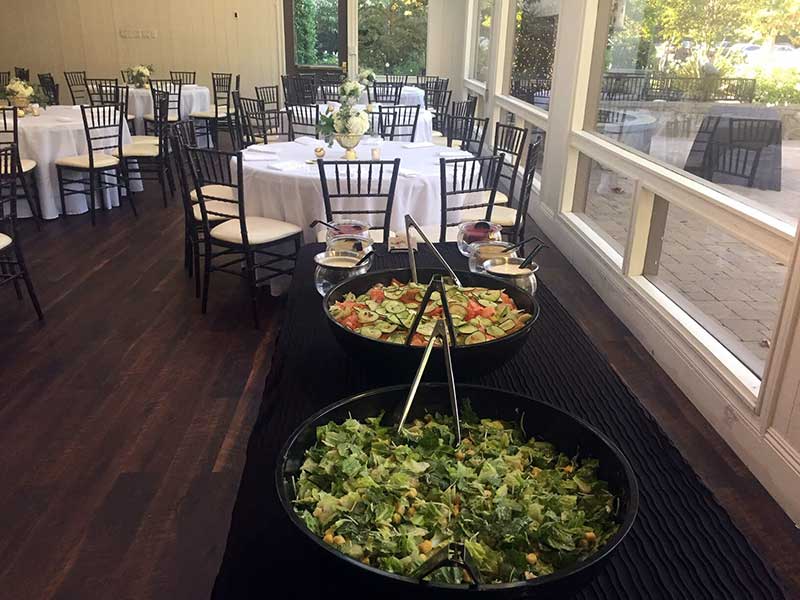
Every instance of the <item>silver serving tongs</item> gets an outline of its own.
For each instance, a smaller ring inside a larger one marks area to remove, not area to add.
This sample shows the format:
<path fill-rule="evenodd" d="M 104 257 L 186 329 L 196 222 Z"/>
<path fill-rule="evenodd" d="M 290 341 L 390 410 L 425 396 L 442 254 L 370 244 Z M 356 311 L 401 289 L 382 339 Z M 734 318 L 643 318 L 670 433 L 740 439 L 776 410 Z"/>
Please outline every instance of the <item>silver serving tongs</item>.
<path fill-rule="evenodd" d="M 481 583 L 480 572 L 465 545 L 457 542 L 452 542 L 437 551 L 415 570 L 412 576 L 421 580 L 440 568 L 449 567 L 458 567 L 464 569 L 471 579 L 470 587 L 476 587 Z"/>
<path fill-rule="evenodd" d="M 411 228 L 413 227 L 419 234 L 444 268 L 457 286 L 462 287 L 461 283 L 454 271 L 438 251 L 418 224 L 410 214 L 405 214 L 405 221 L 406 235 L 410 267 L 413 282 L 418 283 L 417 273 L 414 252 L 410 242 Z"/>
<path fill-rule="evenodd" d="M 423 354 L 422 360 L 413 380 L 398 427 L 398 432 L 401 432 L 409 413 L 423 376 L 424 372 L 433 350 L 436 339 L 440 340 L 444 355 L 445 369 L 447 373 L 447 381 L 452 413 L 455 425 L 455 446 L 460 445 L 462 440 L 461 433 L 459 410 L 450 350 L 448 339 L 447 329 L 443 320 L 438 320 Z"/>

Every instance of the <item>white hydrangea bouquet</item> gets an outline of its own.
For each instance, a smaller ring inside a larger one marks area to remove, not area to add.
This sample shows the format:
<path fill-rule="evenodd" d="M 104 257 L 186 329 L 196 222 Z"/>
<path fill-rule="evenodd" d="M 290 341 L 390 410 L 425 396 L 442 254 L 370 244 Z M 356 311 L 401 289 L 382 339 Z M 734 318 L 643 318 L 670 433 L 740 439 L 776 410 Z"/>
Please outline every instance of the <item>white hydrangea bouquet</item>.
<path fill-rule="evenodd" d="M 347 161 L 357 159 L 354 149 L 361 140 L 362 136 L 368 133 L 371 128 L 371 122 L 367 111 L 354 108 L 364 89 L 359 82 L 352 80 L 345 80 L 340 87 L 340 106 L 337 110 L 330 105 L 325 113 L 321 116 L 317 129 L 330 147 L 335 139 L 346 151 L 344 157 Z"/>
<path fill-rule="evenodd" d="M 17 78 L 12 78 L 4 89 L 0 90 L 0 97 L 4 97 L 10 105 L 14 106 L 20 109 L 20 114 L 25 114 L 21 111 L 27 110 L 31 104 L 46 106 L 46 99 L 43 94 L 39 93 L 36 88 L 25 81 Z"/>
<path fill-rule="evenodd" d="M 143 65 L 139 64 L 130 68 L 130 79 L 129 83 L 133 84 L 136 88 L 144 88 L 148 86 L 150 78 L 154 69 L 153 65 Z"/>
<path fill-rule="evenodd" d="M 370 69 L 364 69 L 359 72 L 358 79 L 362 85 L 366 85 L 374 83 L 376 78 L 374 71 Z"/>

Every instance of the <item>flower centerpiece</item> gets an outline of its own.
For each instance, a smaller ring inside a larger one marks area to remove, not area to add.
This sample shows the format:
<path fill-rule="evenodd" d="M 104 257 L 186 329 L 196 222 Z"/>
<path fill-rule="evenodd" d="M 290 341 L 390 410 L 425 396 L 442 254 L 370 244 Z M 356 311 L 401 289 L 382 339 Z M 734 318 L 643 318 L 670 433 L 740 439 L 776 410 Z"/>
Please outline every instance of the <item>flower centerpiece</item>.
<path fill-rule="evenodd" d="M 374 71 L 370 69 L 364 69 L 359 72 L 358 76 L 358 80 L 360 84 L 365 86 L 374 83 L 376 78 Z"/>
<path fill-rule="evenodd" d="M 24 109 L 28 107 L 34 99 L 35 93 L 34 87 L 22 79 L 12 78 L 5 89 L 5 94 L 9 104 L 15 106 L 20 109 Z"/>
<path fill-rule="evenodd" d="M 330 147 L 335 139 L 345 151 L 344 159 L 354 161 L 357 157 L 354 150 L 363 137 L 371 128 L 371 123 L 368 112 L 354 108 L 364 90 L 359 82 L 352 80 L 345 80 L 340 87 L 340 107 L 337 109 L 330 105 L 324 115 L 320 117 L 318 130 Z"/>
<path fill-rule="evenodd" d="M 151 75 L 154 70 L 153 65 L 141 65 L 141 64 L 130 68 L 130 76 L 129 83 L 133 84 L 137 88 L 143 88 L 148 87 Z"/>

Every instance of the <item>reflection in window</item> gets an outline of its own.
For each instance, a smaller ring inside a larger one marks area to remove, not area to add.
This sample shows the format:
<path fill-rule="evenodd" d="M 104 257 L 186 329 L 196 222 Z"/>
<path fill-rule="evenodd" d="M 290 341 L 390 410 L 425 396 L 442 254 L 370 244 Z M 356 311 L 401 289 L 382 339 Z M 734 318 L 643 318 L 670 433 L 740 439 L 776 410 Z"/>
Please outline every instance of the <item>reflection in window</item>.
<path fill-rule="evenodd" d="M 788 39 L 780 38 L 781 30 L 754 18 L 755 5 L 741 2 L 715 3 L 720 12 L 709 19 L 705 3 L 685 2 L 668 4 L 658 0 L 616 0 L 610 22 L 596 130 L 619 143 L 635 149 L 669 165 L 738 194 L 747 203 L 794 224 L 800 216 L 800 142 L 791 139 L 788 129 L 800 113 L 793 105 L 800 103 L 800 50 L 793 50 Z M 754 35 L 764 41 L 763 45 L 745 43 Z"/>
<path fill-rule="evenodd" d="M 588 166 L 585 172 L 586 181 L 581 183 L 586 185 L 585 204 L 582 211 L 576 206 L 576 212 L 583 212 L 582 216 L 605 240 L 622 257 L 627 237 L 633 201 L 634 182 L 601 165 L 595 161 L 583 158 Z"/>
<path fill-rule="evenodd" d="M 428 0 L 359 0 L 359 67 L 370 69 L 378 73 L 417 75 L 424 71 L 426 66 L 427 16 Z"/>
<path fill-rule="evenodd" d="M 478 81 L 484 82 L 487 80 L 490 49 L 492 18 L 494 7 L 494 0 L 479 0 L 475 39 L 474 60 L 472 72 L 473 78 Z"/>
<path fill-rule="evenodd" d="M 549 103 L 558 22 L 559 0 L 516 0 L 516 25 L 514 41 L 513 60 L 510 95 L 547 110 Z"/>
<path fill-rule="evenodd" d="M 295 58 L 296 63 L 300 65 L 339 65 L 339 33 L 338 0 L 294 0 L 293 6 L 294 14 Z"/>

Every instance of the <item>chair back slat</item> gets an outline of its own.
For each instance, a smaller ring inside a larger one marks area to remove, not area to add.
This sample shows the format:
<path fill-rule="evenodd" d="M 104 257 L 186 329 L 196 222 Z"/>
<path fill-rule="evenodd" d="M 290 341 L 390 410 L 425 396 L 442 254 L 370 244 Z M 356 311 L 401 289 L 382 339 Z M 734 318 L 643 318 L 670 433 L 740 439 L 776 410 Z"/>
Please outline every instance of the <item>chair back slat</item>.
<path fill-rule="evenodd" d="M 270 136 L 280 134 L 281 123 L 281 116 L 279 112 L 268 108 L 264 102 L 257 98 L 240 98 L 240 115 L 243 145 L 246 146 L 254 144 L 266 144 Z"/>
<path fill-rule="evenodd" d="M 480 119 L 469 116 L 463 116 L 447 115 L 446 122 L 446 133 L 448 140 L 448 146 L 450 146 L 454 140 L 459 140 L 461 144 L 461 149 L 476 155 L 480 155 L 483 151 L 483 147 L 489 123 L 489 118 Z"/>
<path fill-rule="evenodd" d="M 730 140 L 731 144 L 745 146 L 752 148 L 763 148 L 775 144 L 779 141 L 780 121 L 772 119 L 730 118 L 729 121 Z"/>
<path fill-rule="evenodd" d="M 91 167 L 94 168 L 94 153 L 117 150 L 121 156 L 123 128 L 126 118 L 124 103 L 118 104 L 107 104 L 96 106 L 81 105 L 81 110 Z"/>
<path fill-rule="evenodd" d="M 264 103 L 267 110 L 279 110 L 279 94 L 278 85 L 273 86 L 259 86 L 255 87 L 256 97 Z"/>
<path fill-rule="evenodd" d="M 338 102 L 340 99 L 340 86 L 338 83 L 326 82 L 322 82 L 319 87 L 322 101 L 327 102 Z"/>
<path fill-rule="evenodd" d="M 11 76 L 11 72 L 9 71 L 0 71 L 0 87 L 5 88 L 10 82 Z"/>
<path fill-rule="evenodd" d="M 19 170 L 19 157 L 17 153 L 17 146 L 12 144 L 0 147 L 0 173 L 5 174 L 0 179 L 0 232 L 10 236 L 13 240 L 17 240 L 17 197 L 16 188 Z M 3 275 L 7 272 L 3 269 Z"/>
<path fill-rule="evenodd" d="M 315 78 L 292 75 L 285 75 L 281 77 L 284 93 L 284 97 L 286 106 L 315 104 L 317 100 L 317 82 Z"/>
<path fill-rule="evenodd" d="M 420 108 L 418 105 L 408 106 L 399 105 L 395 106 L 389 106 L 379 105 L 378 118 L 378 134 L 385 139 L 392 141 L 398 141 L 403 140 L 414 141 L 419 117 Z"/>
<path fill-rule="evenodd" d="M 457 214 L 464 210 L 479 208 L 487 208 L 487 220 L 491 218 L 491 212 L 494 205 L 500 172 L 505 158 L 503 154 L 493 156 L 446 160 L 445 158 L 440 158 L 440 195 L 441 203 L 440 242 L 446 241 L 446 227 L 457 225 L 463 220 L 459 218 L 451 221 L 449 215 L 453 213 Z M 465 203 L 463 196 L 470 195 Z"/>
<path fill-rule="evenodd" d="M 496 155 L 501 153 L 505 155 L 505 161 L 500 176 L 501 180 L 507 181 L 508 186 L 508 199 L 513 201 L 516 182 L 528 133 L 527 129 L 507 124 L 498 123 L 496 125 L 492 153 Z"/>
<path fill-rule="evenodd" d="M 49 105 L 59 105 L 59 86 L 55 81 L 53 75 L 50 73 L 37 74 L 42 91 L 47 99 Z"/>
<path fill-rule="evenodd" d="M 12 146 L 18 147 L 18 115 L 16 107 L 0 107 L 0 149 L 4 150 Z M 5 172 L 0 170 L 0 173 Z"/>
<path fill-rule="evenodd" d="M 162 92 L 167 94 L 169 115 L 178 120 L 182 120 L 181 108 L 183 88 L 183 82 L 171 79 L 151 79 L 150 83 L 154 101 L 156 92 Z"/>
<path fill-rule="evenodd" d="M 88 92 L 90 104 L 94 106 L 115 105 L 121 102 L 119 81 L 115 78 L 114 79 L 106 78 L 86 78 L 85 85 Z"/>
<path fill-rule="evenodd" d="M 29 69 L 20 67 L 14 67 L 15 78 L 23 81 L 30 82 L 30 73 Z"/>
<path fill-rule="evenodd" d="M 318 104 L 311 104 L 309 105 L 291 105 L 287 106 L 287 110 L 289 121 L 289 140 L 293 141 L 297 136 L 311 136 L 319 139 L 319 133 L 317 129 L 320 117 L 320 110 Z"/>
<path fill-rule="evenodd" d="M 371 86 L 367 86 L 368 99 L 370 103 L 374 103 L 394 105 L 400 104 L 402 88 L 404 84 L 392 82 L 374 82 Z"/>
<path fill-rule="evenodd" d="M 378 161 L 326 161 L 321 159 L 317 160 L 322 190 L 326 221 L 334 221 L 337 216 L 355 217 L 366 216 L 368 221 L 370 215 L 383 215 L 382 222 L 378 225 L 370 224 L 370 230 L 382 230 L 384 243 L 388 241 L 391 218 L 397 179 L 400 167 L 400 158 L 392 160 Z M 381 207 L 379 200 L 384 200 Z"/>
<path fill-rule="evenodd" d="M 387 83 L 395 84 L 399 84 L 401 88 L 408 84 L 408 75 L 397 75 L 385 73 L 384 78 Z"/>
<path fill-rule="evenodd" d="M 71 71 L 67 72 L 64 72 L 65 79 L 69 88 L 73 105 L 78 105 L 88 103 L 90 102 L 89 95 L 86 85 L 86 71 Z"/>
<path fill-rule="evenodd" d="M 216 114 L 216 118 L 224 117 L 231 104 L 231 93 L 232 73 L 216 73 L 212 72 L 212 90 Z"/>
<path fill-rule="evenodd" d="M 174 71 L 170 70 L 170 79 L 174 82 L 179 82 L 185 85 L 196 85 L 196 71 Z"/>

